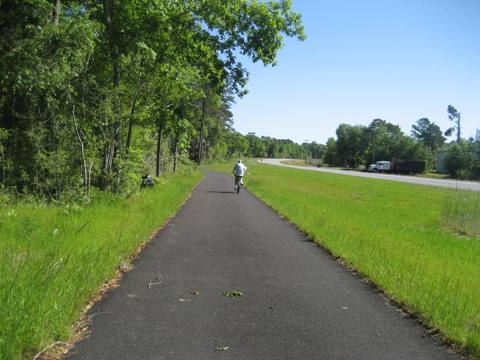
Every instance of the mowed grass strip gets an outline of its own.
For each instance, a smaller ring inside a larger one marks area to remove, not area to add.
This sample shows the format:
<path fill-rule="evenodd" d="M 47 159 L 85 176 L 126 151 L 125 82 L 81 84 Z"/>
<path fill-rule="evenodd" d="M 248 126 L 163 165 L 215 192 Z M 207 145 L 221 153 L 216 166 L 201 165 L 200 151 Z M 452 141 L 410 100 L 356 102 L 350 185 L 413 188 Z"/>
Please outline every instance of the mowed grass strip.
<path fill-rule="evenodd" d="M 247 187 L 268 204 L 276 209 L 336 255 L 340 256 L 386 291 L 391 297 L 404 304 L 409 310 L 418 314 L 430 325 L 441 330 L 447 337 L 461 344 L 471 353 L 480 356 L 480 239 L 456 235 L 446 230 L 442 223 L 442 208 L 454 190 L 330 174 L 265 165 L 250 164 L 250 175 L 245 178 Z"/>
<path fill-rule="evenodd" d="M 98 290 L 100 286 L 114 276 L 119 264 L 128 258 L 143 241 L 148 239 L 149 235 L 177 211 L 202 176 L 198 171 L 190 174 L 162 177 L 154 188 L 145 190 L 128 199 L 121 198 L 106 194 L 98 194 L 91 205 L 81 207 L 77 206 L 47 207 L 21 205 L 0 207 L 0 359 L 21 359 L 30 358 L 39 350 L 56 340 L 68 339 L 71 325 L 79 316 L 83 307 Z"/>

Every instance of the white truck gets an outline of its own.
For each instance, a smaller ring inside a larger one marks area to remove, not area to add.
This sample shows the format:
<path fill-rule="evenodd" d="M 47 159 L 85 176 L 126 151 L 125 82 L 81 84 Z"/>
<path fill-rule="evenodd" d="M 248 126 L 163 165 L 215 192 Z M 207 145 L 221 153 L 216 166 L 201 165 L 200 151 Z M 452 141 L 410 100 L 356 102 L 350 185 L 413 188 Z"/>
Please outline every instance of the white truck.
<path fill-rule="evenodd" d="M 386 172 L 391 171 L 392 163 L 389 161 L 377 161 L 376 163 L 372 164 L 369 165 L 368 170 L 370 172 L 378 173 L 379 172 Z"/>
<path fill-rule="evenodd" d="M 402 173 L 411 173 L 409 174 L 421 173 L 425 171 L 425 161 L 409 160 L 394 159 L 391 161 L 378 161 L 375 163 L 369 165 L 368 170 L 370 172 L 379 173 L 379 172 Z"/>

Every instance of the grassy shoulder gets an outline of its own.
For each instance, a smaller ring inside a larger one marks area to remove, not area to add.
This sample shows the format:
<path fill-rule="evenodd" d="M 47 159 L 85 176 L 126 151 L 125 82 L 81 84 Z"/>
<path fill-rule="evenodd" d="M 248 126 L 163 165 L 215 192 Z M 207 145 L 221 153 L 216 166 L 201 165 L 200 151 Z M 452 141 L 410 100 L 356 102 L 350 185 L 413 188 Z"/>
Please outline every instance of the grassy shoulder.
<path fill-rule="evenodd" d="M 281 164 L 290 165 L 309 167 L 330 167 L 324 165 L 322 161 L 318 159 L 312 159 L 308 164 L 305 159 L 289 159 L 287 160 L 280 161 Z M 427 171 L 427 172 L 415 174 L 410 176 L 422 177 L 426 178 L 439 179 L 451 179 L 448 174 L 443 174 L 431 171 Z M 361 171 L 367 171 L 363 168 L 357 169 L 352 170 Z M 340 167 L 335 167 L 338 169 L 343 169 Z M 408 174 L 401 174 L 404 175 L 410 175 Z"/>
<path fill-rule="evenodd" d="M 107 194 L 98 194 L 93 203 L 84 207 L 72 205 L 59 207 L 49 206 L 13 205 L 0 207 L 0 304 L 0 359 L 19 359 L 31 357 L 40 349 L 56 340 L 68 339 L 72 324 L 78 317 L 90 298 L 99 290 L 100 286 L 114 276 L 121 262 L 129 259 L 132 253 L 162 224 L 178 210 L 202 176 L 199 171 L 190 174 L 162 176 L 154 188 L 144 190 L 127 199 Z"/>
<path fill-rule="evenodd" d="M 480 239 L 456 235 L 446 230 L 441 220 L 445 201 L 452 196 L 453 191 L 439 188 L 284 168 L 250 162 L 249 167 L 250 175 L 245 178 L 246 186 L 263 200 L 293 222 L 319 242 L 377 284 L 393 298 L 421 317 L 430 325 L 441 330 L 444 335 L 462 345 L 473 354 L 480 356 L 480 255 Z"/>

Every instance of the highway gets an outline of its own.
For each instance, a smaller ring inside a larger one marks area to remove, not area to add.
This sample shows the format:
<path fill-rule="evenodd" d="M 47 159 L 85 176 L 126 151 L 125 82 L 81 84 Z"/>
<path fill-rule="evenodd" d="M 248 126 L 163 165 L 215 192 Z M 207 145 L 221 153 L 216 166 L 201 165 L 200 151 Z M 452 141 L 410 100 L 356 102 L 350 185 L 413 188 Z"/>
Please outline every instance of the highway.
<path fill-rule="evenodd" d="M 349 170 L 344 170 L 336 168 L 302 166 L 282 164 L 283 161 L 287 161 L 290 159 L 262 159 L 261 163 L 286 167 L 304 170 L 315 171 L 351 176 L 363 177 L 367 178 L 402 182 L 420 185 L 442 187 L 456 189 L 475 191 L 480 192 L 480 182 L 443 179 L 436 179 L 423 177 L 402 175 L 378 173 L 372 173 Z"/>

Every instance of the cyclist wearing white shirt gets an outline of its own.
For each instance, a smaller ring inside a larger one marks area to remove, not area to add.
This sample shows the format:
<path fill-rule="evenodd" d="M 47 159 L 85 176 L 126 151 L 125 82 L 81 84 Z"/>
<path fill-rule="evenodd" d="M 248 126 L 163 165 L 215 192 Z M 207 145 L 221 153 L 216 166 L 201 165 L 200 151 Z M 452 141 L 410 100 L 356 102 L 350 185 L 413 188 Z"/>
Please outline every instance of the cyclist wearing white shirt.
<path fill-rule="evenodd" d="M 233 173 L 235 177 L 235 187 L 237 183 L 238 183 L 243 186 L 243 183 L 242 178 L 244 175 L 247 169 L 247 167 L 243 164 L 241 160 L 239 159 L 235 165 L 233 169 Z"/>

